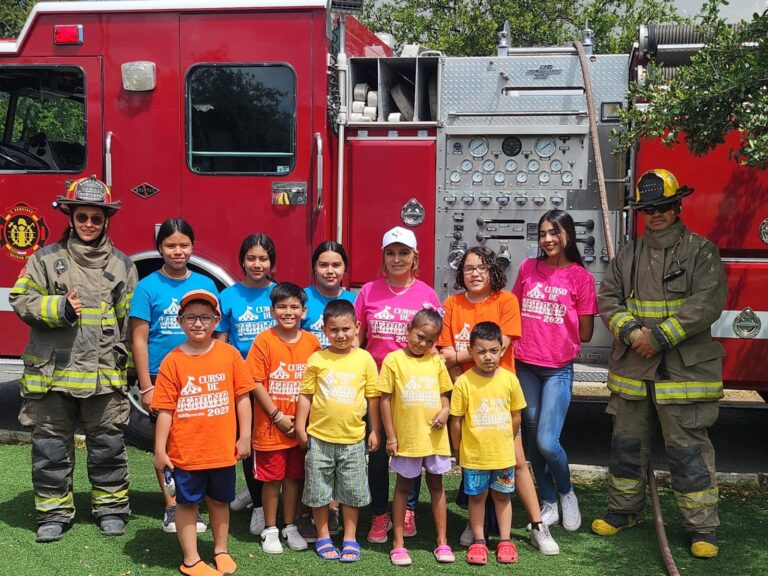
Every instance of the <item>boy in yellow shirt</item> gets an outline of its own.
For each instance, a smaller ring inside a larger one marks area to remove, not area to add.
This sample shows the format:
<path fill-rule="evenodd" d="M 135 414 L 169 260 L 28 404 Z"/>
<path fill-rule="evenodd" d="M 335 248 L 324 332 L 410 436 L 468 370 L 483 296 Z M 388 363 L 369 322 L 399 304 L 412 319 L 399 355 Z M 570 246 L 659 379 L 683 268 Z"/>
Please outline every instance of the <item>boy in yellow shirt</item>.
<path fill-rule="evenodd" d="M 490 491 L 498 521 L 500 538 L 496 551 L 498 563 L 513 563 L 517 561 L 517 549 L 510 539 L 512 512 L 510 496 L 515 490 L 514 474 L 515 458 L 514 438 L 519 431 L 522 410 L 526 405 L 520 385 L 515 375 L 498 365 L 503 352 L 502 334 L 498 325 L 492 322 L 480 322 L 472 330 L 470 336 L 470 350 L 475 366 L 465 372 L 455 382 L 450 405 L 450 432 L 457 462 L 463 469 L 465 491 L 469 498 L 469 522 L 474 541 L 468 550 L 467 562 L 471 564 L 486 564 L 488 551 L 483 532 L 486 499 Z"/>
<path fill-rule="evenodd" d="M 360 559 L 360 546 L 356 539 L 356 530 L 360 507 L 368 505 L 371 499 L 367 478 L 365 445 L 367 399 L 381 395 L 376 388 L 378 376 L 375 362 L 369 353 L 354 346 L 359 328 L 353 304 L 344 300 L 335 300 L 327 304 L 323 314 L 324 332 L 329 341 L 329 347 L 314 353 L 309 358 L 300 392 L 295 421 L 296 438 L 302 447 L 307 447 L 303 501 L 312 510 L 317 531 L 316 552 L 323 559 L 353 562 Z M 343 528 L 344 533 L 341 552 L 333 545 L 328 529 L 329 503 L 336 499 L 342 506 Z M 370 411 L 371 429 L 367 444 L 369 451 L 378 450 L 379 412 Z"/>

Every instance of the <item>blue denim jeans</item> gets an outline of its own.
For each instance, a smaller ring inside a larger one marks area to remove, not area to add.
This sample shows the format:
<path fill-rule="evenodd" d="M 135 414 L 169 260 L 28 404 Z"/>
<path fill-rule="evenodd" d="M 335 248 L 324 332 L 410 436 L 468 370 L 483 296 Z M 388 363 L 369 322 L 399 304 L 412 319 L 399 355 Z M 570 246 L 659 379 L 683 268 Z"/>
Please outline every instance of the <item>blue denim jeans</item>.
<path fill-rule="evenodd" d="M 567 494 L 572 488 L 567 456 L 560 442 L 560 437 L 571 398 L 574 372 L 572 362 L 561 368 L 552 368 L 537 366 L 516 360 L 516 372 L 522 388 L 527 405 L 523 412 L 527 443 L 527 451 L 542 501 L 552 503 L 557 501 L 555 486 L 560 494 Z"/>

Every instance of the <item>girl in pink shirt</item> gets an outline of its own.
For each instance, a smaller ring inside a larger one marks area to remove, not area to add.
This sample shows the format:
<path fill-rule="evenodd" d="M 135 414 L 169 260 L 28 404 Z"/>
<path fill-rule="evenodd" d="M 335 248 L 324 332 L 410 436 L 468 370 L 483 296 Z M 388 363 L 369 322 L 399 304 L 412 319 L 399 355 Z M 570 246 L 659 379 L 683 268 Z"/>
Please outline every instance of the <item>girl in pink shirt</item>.
<path fill-rule="evenodd" d="M 539 222 L 539 255 L 522 262 L 512 291 L 520 300 L 522 336 L 515 344 L 516 371 L 528 405 L 523 412 L 529 456 L 542 500 L 541 519 L 548 526 L 560 520 L 555 487 L 559 496 L 563 516 L 562 523 L 565 530 L 576 531 L 582 523 L 578 502 L 571 483 L 567 456 L 559 440 L 571 397 L 573 381 L 573 360 L 578 355 L 581 343 L 591 340 L 593 329 L 593 316 L 598 312 L 594 279 L 584 267 L 575 242 L 575 227 L 571 216 L 559 209 L 544 213 Z"/>
<path fill-rule="evenodd" d="M 383 277 L 367 283 L 362 287 L 354 305 L 360 325 L 361 344 L 373 357 L 379 369 L 384 358 L 389 353 L 407 347 L 407 326 L 418 311 L 425 308 L 441 309 L 440 301 L 434 289 L 416 278 L 419 261 L 415 234 L 409 229 L 397 226 L 385 233 L 382 241 L 383 263 Z M 389 488 L 388 457 L 383 447 L 369 455 L 369 485 L 371 493 L 372 524 L 367 537 L 370 542 L 383 543 L 387 541 L 387 533 L 392 524 L 387 512 Z M 414 512 L 420 487 L 420 481 L 415 481 L 408 499 L 403 536 L 409 537 L 416 535 L 415 516 Z M 379 410 L 379 398 L 370 398 L 369 410 Z M 380 434 L 380 446 L 385 446 L 387 436 Z"/>

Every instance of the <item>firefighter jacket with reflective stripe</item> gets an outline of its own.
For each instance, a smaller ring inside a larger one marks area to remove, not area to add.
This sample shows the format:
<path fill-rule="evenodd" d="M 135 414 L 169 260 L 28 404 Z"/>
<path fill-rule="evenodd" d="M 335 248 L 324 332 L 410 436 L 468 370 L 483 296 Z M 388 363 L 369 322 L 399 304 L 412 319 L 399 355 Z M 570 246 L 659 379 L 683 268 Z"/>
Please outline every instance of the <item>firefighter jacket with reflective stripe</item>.
<path fill-rule="evenodd" d="M 720 316 L 726 297 L 726 281 L 718 249 L 709 241 L 691 232 L 678 221 L 667 229 L 660 231 L 647 231 L 645 235 L 624 247 L 612 262 L 600 287 L 598 298 L 601 318 L 615 338 L 609 366 L 608 388 L 628 399 L 643 397 L 647 394 L 645 380 L 654 381 L 656 397 L 659 403 L 682 403 L 712 400 L 722 397 L 722 360 L 724 349 L 720 343 L 712 341 L 710 327 Z M 651 329 L 651 343 L 661 350 L 650 359 L 644 359 L 632 349 L 629 343 L 629 334 L 640 326 Z"/>
<path fill-rule="evenodd" d="M 50 390 L 61 391 L 80 398 L 108 392 L 127 386 L 126 367 L 129 355 L 127 314 L 138 277 L 135 266 L 125 254 L 114 248 L 106 235 L 94 246 L 84 244 L 72 232 L 67 240 L 46 247 L 33 254 L 11 291 L 9 300 L 16 313 L 31 329 L 29 342 L 22 356 L 25 367 L 21 383 L 22 397 L 39 398 Z M 67 294 L 75 289 L 82 304 L 80 315 L 75 315 L 72 307 L 67 305 Z"/>

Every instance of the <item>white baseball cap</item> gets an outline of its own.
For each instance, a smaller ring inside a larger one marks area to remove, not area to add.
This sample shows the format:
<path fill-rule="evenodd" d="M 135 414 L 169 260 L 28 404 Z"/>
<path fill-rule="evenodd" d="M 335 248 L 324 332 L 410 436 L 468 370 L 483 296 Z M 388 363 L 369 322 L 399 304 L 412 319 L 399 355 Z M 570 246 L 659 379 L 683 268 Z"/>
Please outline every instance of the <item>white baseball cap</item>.
<path fill-rule="evenodd" d="M 391 244 L 398 243 L 405 245 L 415 251 L 417 251 L 417 242 L 415 234 L 411 230 L 398 226 L 396 226 L 385 233 L 382 242 L 382 250 Z"/>

